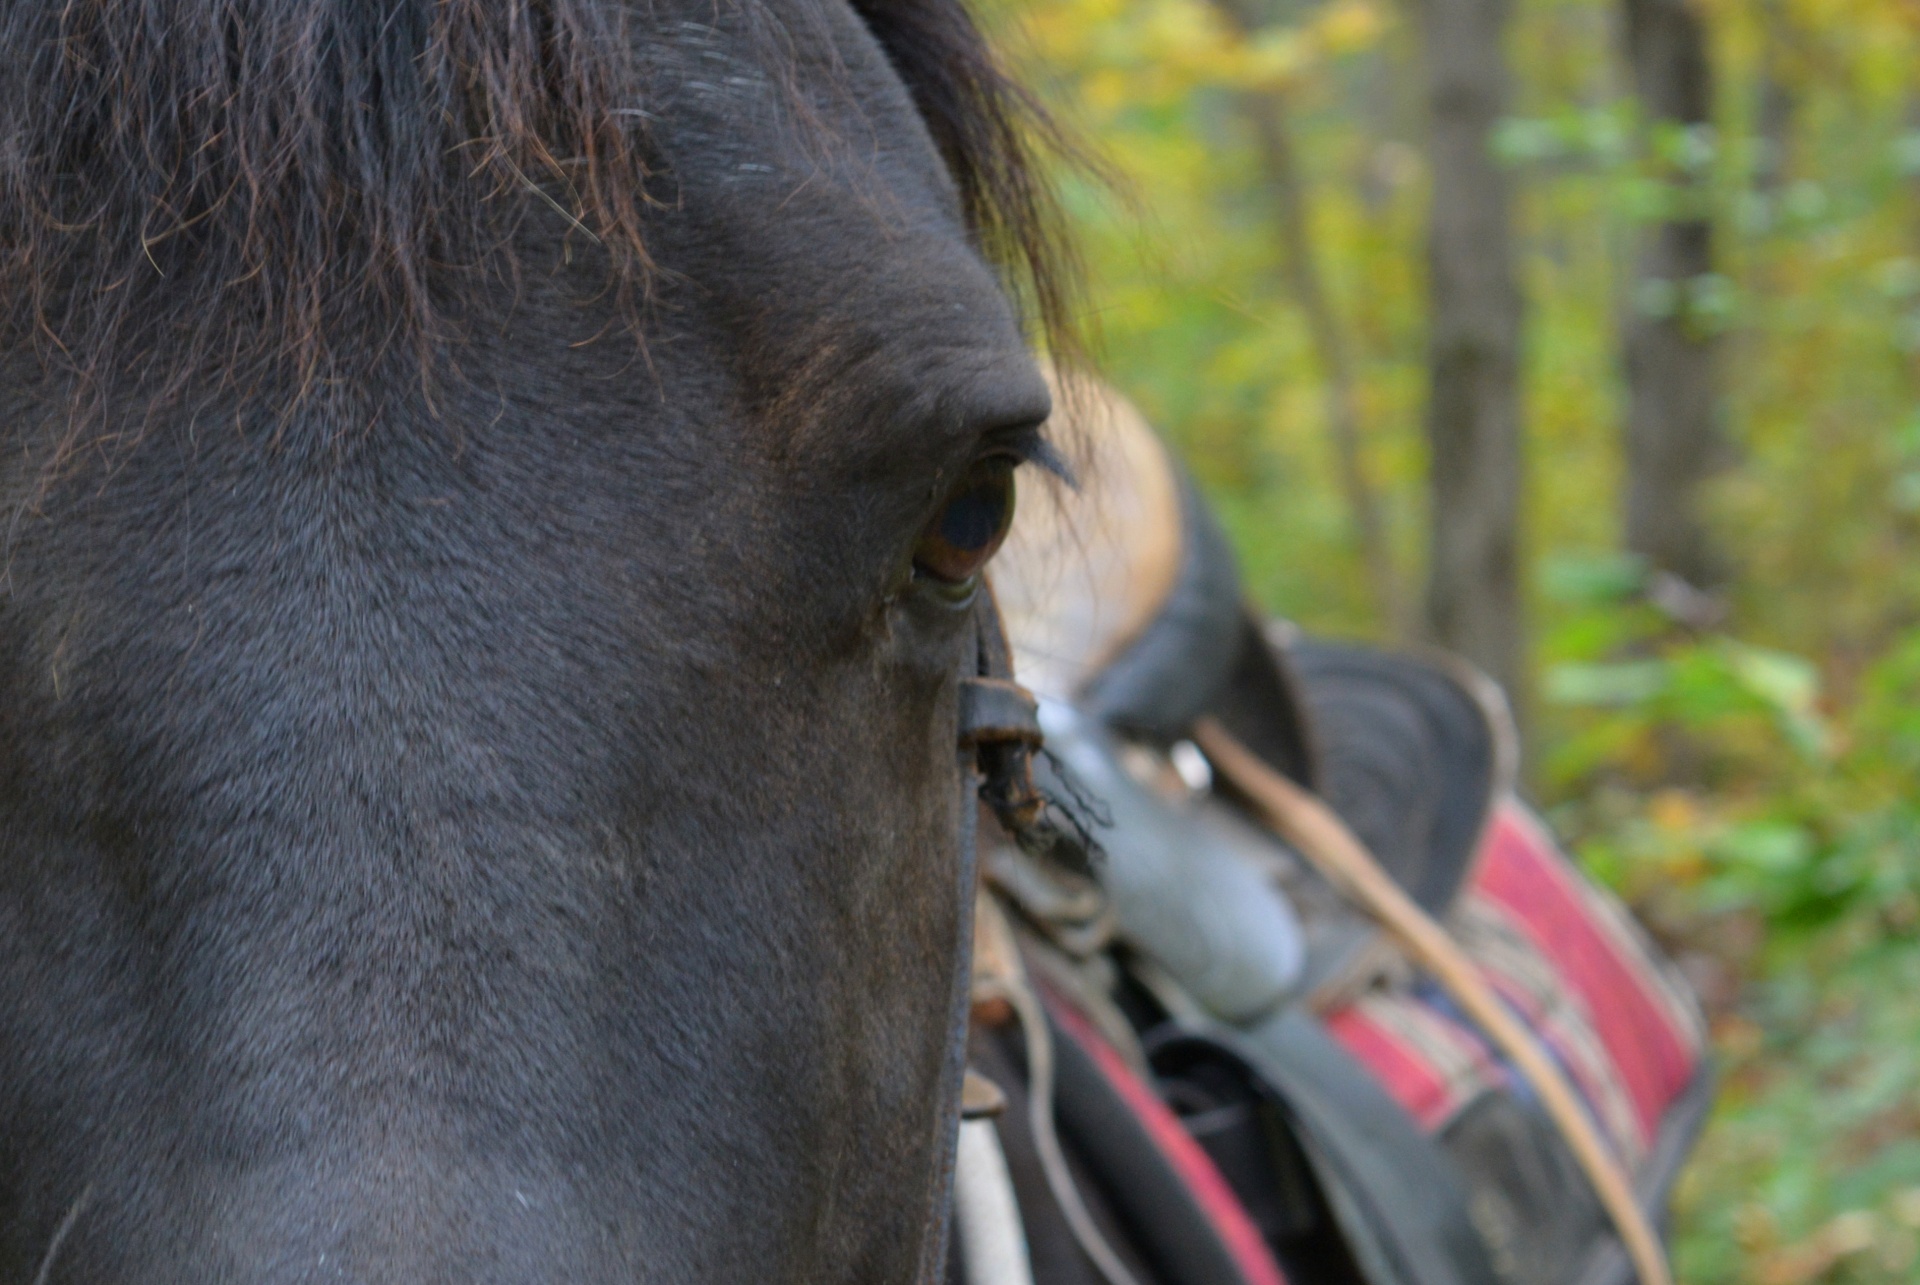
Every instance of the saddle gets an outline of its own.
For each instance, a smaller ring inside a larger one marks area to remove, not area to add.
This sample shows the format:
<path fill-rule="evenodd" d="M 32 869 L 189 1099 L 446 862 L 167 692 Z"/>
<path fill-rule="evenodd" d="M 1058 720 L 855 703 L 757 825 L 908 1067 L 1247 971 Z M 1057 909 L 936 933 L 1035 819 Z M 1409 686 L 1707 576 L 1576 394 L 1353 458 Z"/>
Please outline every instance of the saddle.
<path fill-rule="evenodd" d="M 1411 902 L 1443 926 L 1488 987 L 1551 1055 L 1648 1218 L 1657 1223 L 1712 1094 L 1700 1013 L 1686 987 L 1621 906 L 1580 873 L 1515 792 L 1516 739 L 1499 689 L 1458 660 L 1312 638 L 1247 606 L 1230 546 L 1196 488 L 1130 405 L 1097 388 L 1067 398 L 1086 457 L 1077 486 L 1027 495 L 992 576 L 1020 680 L 1041 699 L 1043 789 L 1094 854 L 1082 870 L 983 832 L 983 933 L 1004 924 L 1009 944 L 982 943 L 980 969 L 1020 972 L 1039 1015 L 976 1005 L 975 1064 L 1009 1089 L 1010 1108 L 990 1125 L 1019 1207 L 1027 1272 L 1035 1282 L 1353 1282 L 1357 1285 L 1627 1285 L 1634 1267 L 1574 1153 L 1510 1058 L 1370 913 L 1264 823 L 1254 801 L 1196 746 L 1196 729 L 1214 725 L 1333 812 Z M 1046 1173 L 1047 1132 L 1057 1126 L 1060 1160 Z M 1052 1097 L 1050 1120 L 1032 1110 L 1036 1091 Z M 1034 1085 L 1037 1053 L 1052 1083 Z"/>

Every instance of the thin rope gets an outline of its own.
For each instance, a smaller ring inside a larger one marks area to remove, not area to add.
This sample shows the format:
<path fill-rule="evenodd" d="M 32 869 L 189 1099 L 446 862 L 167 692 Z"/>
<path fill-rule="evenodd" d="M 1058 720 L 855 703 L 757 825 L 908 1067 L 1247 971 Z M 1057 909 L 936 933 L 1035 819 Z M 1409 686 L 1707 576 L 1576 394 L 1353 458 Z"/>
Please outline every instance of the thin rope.
<path fill-rule="evenodd" d="M 1037 996 L 1023 979 L 1001 976 L 975 978 L 975 998 L 1001 998 L 1013 1008 L 1025 1040 L 1029 1082 L 1028 1119 L 1041 1167 L 1049 1188 L 1077 1243 L 1109 1285 L 1140 1285 L 1099 1231 L 1083 1201 L 1059 1143 L 1053 1111 L 1054 1075 L 1054 1052 L 1046 1014 Z"/>

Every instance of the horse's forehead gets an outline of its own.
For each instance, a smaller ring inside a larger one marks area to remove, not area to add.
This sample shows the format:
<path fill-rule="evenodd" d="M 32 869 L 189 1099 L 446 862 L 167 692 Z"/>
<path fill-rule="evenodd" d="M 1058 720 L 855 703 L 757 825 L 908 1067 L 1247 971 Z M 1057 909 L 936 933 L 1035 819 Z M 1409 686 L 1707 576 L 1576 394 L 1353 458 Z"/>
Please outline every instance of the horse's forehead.
<path fill-rule="evenodd" d="M 933 217 L 957 235 L 962 227 L 957 191 L 906 88 L 863 21 L 845 0 L 770 0 L 727 10 L 724 20 L 697 1 L 691 9 L 706 16 L 669 19 L 650 50 L 648 89 L 659 98 L 639 111 L 660 138 L 674 172 L 668 190 L 722 186 L 748 197 L 772 195 L 775 205 L 749 201 L 746 208 L 774 214 L 816 214 L 822 198 L 870 216 Z"/>
<path fill-rule="evenodd" d="M 1016 383 L 1029 401 L 1037 384 L 1012 307 L 964 224 L 956 187 L 909 92 L 856 12 L 841 0 L 775 0 L 762 8 L 734 10 L 725 25 L 691 17 L 669 24 L 670 40 L 654 53 L 657 127 L 676 237 L 662 266 L 684 279 L 733 326 L 749 379 L 767 380 L 766 397 L 789 408 L 805 407 L 797 433 L 829 421 L 844 443 L 849 396 L 886 403 L 962 400 L 984 385 Z M 923 415 L 865 416 L 873 425 L 928 419 Z"/>

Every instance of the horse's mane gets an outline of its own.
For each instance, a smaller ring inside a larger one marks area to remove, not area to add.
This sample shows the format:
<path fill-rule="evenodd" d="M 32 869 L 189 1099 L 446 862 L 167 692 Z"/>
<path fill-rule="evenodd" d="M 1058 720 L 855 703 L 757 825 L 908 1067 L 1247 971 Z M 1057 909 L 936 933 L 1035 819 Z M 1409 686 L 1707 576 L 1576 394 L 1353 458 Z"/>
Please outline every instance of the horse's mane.
<path fill-rule="evenodd" d="M 468 283 L 496 281 L 510 232 L 508 212 L 538 194 L 605 246 L 618 288 L 644 287 L 650 263 L 641 234 L 646 175 L 641 78 L 619 0 L 72 0 L 6 6 L 0 25 L 0 343 L 16 351 L 30 345 L 84 387 L 133 386 L 156 398 L 207 375 L 242 389 L 265 377 L 296 392 L 356 368 L 372 354 L 429 357 Z M 1051 330 L 1064 321 L 1055 223 L 1028 140 L 1047 135 L 1042 112 L 1002 71 L 960 0 L 856 0 L 856 7 L 905 79 L 956 180 L 974 233 Z"/>
<path fill-rule="evenodd" d="M 1035 144 L 1077 164 L 1085 161 L 1031 92 L 1007 75 L 960 0 L 852 0 L 910 90 L 961 191 L 964 214 L 989 257 L 1008 274 L 1008 286 L 1026 297 L 1045 335 L 1062 356 L 1073 354 L 1071 303 L 1075 260 L 1050 188 L 1037 161 Z"/>

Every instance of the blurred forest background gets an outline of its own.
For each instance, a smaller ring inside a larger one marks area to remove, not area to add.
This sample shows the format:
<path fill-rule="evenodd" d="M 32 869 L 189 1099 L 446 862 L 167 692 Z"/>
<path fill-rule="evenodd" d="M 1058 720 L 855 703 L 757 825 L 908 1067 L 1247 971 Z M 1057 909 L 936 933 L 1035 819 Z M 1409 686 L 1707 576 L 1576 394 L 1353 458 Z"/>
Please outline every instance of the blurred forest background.
<path fill-rule="evenodd" d="M 1900 0 L 1000 0 L 992 16 L 1011 58 L 1121 175 L 1120 195 L 1069 174 L 1067 198 L 1085 248 L 1100 366 L 1181 448 L 1229 522 L 1257 598 L 1312 630 L 1380 639 L 1439 638 L 1516 685 L 1529 739 L 1528 786 L 1593 868 L 1626 895 L 1684 962 L 1708 1002 L 1725 1080 L 1717 1118 L 1677 1197 L 1677 1267 L 1689 1285 L 1920 1281 L 1920 2 Z"/>

